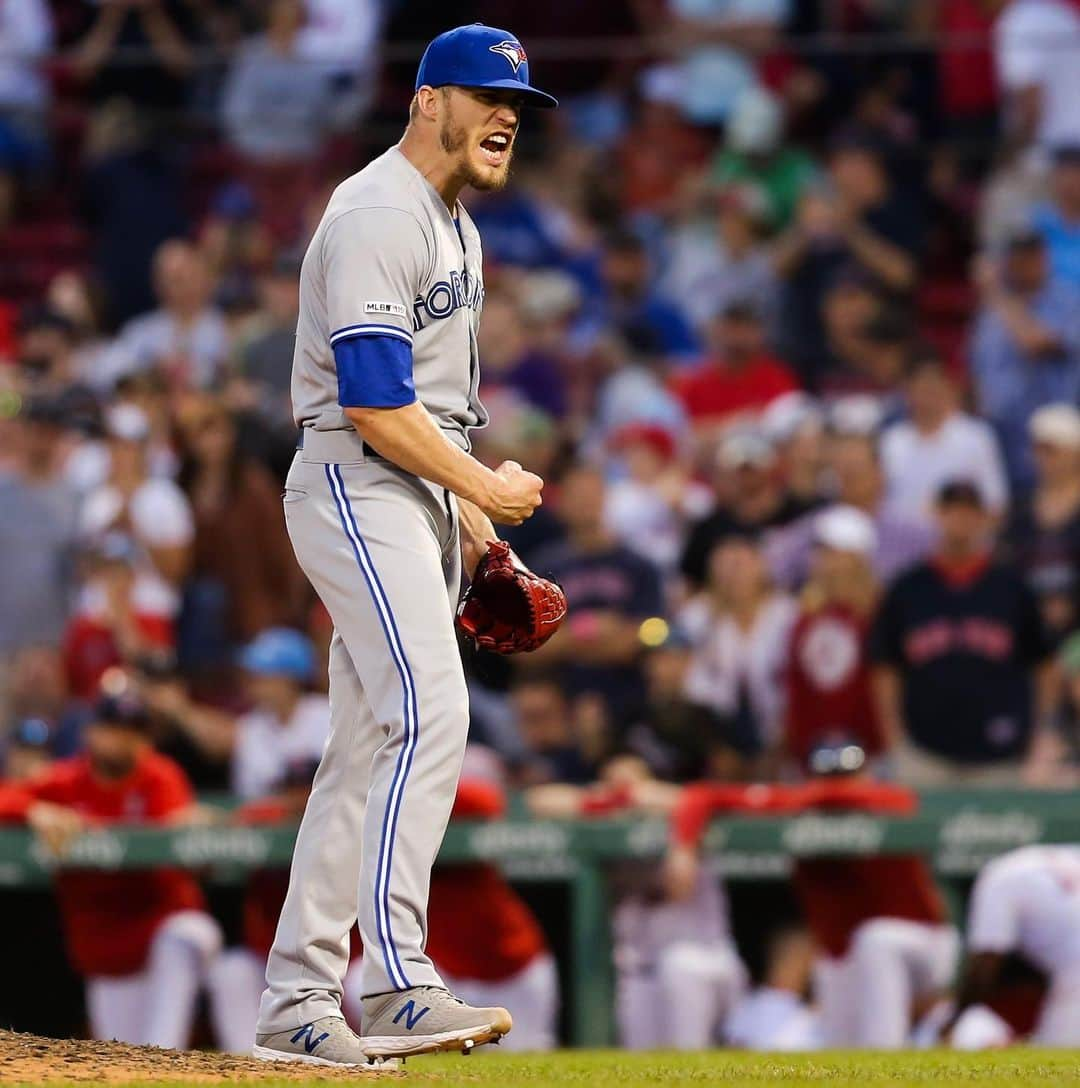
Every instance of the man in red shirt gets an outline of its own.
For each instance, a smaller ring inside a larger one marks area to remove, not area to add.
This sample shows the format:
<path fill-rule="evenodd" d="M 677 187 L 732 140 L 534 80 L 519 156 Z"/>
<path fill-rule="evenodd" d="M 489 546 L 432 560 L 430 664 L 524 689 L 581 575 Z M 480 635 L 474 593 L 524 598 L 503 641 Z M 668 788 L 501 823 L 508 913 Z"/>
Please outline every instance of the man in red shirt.
<path fill-rule="evenodd" d="M 814 981 L 826 1046 L 896 1048 L 906 1044 L 917 1009 L 930 1006 L 950 983 L 960 947 L 957 933 L 949 923 L 926 861 L 917 855 L 885 855 L 869 857 L 811 857 L 794 859 L 793 882 L 808 927 L 819 949 Z M 673 817 L 673 842 L 667 862 L 671 890 L 687 886 L 698 863 L 698 846 L 712 815 L 724 811 L 754 811 L 776 815 L 820 811 L 908 815 L 918 806 L 916 796 L 906 789 L 872 781 L 860 774 L 866 757 L 856 745 L 820 748 L 809 759 L 819 778 L 799 786 L 740 786 L 701 784 L 687 787 Z"/>
<path fill-rule="evenodd" d="M 110 872 L 64 869 L 57 876 L 57 892 L 70 960 L 85 977 L 90 1028 L 95 1038 L 179 1048 L 187 1045 L 198 996 L 208 969 L 221 948 L 221 932 L 215 920 L 205 912 L 202 892 L 193 877 L 182 869 Z M 145 734 L 149 719 L 145 709 L 120 678 L 98 702 L 85 732 L 86 748 L 83 754 L 54 764 L 32 780 L 0 784 L 0 821 L 23 821 L 35 830 L 52 852 L 61 854 L 72 838 L 84 830 L 113 824 L 170 825 L 186 821 L 192 810 L 192 791 L 179 765 L 152 750 Z"/>
<path fill-rule="evenodd" d="M 758 411 L 783 394 L 798 389 L 798 383 L 789 368 L 768 352 L 761 316 L 753 302 L 737 301 L 728 304 L 714 321 L 711 330 L 713 355 L 705 365 L 674 379 L 673 390 L 682 402 L 695 430 L 706 435 L 741 413 Z"/>

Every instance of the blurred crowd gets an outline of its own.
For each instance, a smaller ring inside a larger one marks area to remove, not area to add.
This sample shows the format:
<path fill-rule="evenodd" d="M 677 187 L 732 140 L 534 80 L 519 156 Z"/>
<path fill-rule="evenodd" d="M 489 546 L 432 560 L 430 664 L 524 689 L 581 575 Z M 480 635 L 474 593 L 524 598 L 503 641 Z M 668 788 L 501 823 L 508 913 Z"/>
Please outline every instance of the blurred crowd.
<path fill-rule="evenodd" d="M 571 606 L 567 624 L 540 652 L 513 661 L 468 653 L 474 745 L 493 754 L 500 788 L 529 788 L 542 814 L 590 811 L 569 788 L 603 783 L 624 801 L 647 784 L 801 782 L 820 750 L 857 746 L 876 775 L 907 785 L 1075 785 L 1080 779 L 1080 119 L 1080 4 L 1071 0 L 757 0 L 635 0 L 555 5 L 459 3 L 453 17 L 512 26 L 564 109 L 523 121 L 511 187 L 467 199 L 484 241 L 486 293 L 479 348 L 490 426 L 474 435 L 475 455 L 494 465 L 509 457 L 546 478 L 545 505 L 507 537 L 527 564 L 562 583 Z M 123 778 L 151 745 L 197 791 L 228 791 L 248 802 L 289 792 L 319 757 L 328 727 L 326 656 L 331 623 L 296 566 L 284 529 L 279 492 L 296 441 L 288 391 L 301 255 L 333 187 L 401 133 L 421 39 L 447 28 L 435 13 L 406 0 L 21 0 L 0 6 L 0 745 L 7 780 L 27 782 L 85 751 L 96 774 Z M 68 817 L 38 808 L 39 831 L 64 837 Z M 115 680 L 140 708 L 116 727 Z"/>
<path fill-rule="evenodd" d="M 487 291 L 480 349 L 491 426 L 475 436 L 478 457 L 518 460 L 548 480 L 546 505 L 509 538 L 526 562 L 565 585 L 572 617 L 557 639 L 527 660 L 471 659 L 475 739 L 500 754 L 512 785 L 595 781 L 614 757 L 633 753 L 665 780 L 794 778 L 817 742 L 857 739 L 888 773 L 910 783 L 1074 782 L 1080 737 L 1080 581 L 1080 126 L 1058 104 L 1072 85 L 1080 9 L 1065 0 L 892 5 L 736 4 L 620 3 L 609 27 L 583 13 L 520 17 L 541 50 L 536 64 L 568 102 L 552 119 L 527 118 L 512 187 L 469 201 L 485 241 Z M 0 228 L 13 245 L 0 312 L 3 527 L 0 531 L 0 704 L 9 760 L 74 754 L 104 670 L 127 667 L 153 709 L 156 741 L 200 788 L 235 788 L 246 715 L 307 736 L 324 683 L 328 619 L 297 569 L 281 521 L 279 487 L 295 441 L 288 394 L 299 259 L 329 190 L 400 126 L 405 63 L 411 7 L 363 0 L 279 0 L 264 6 L 189 0 L 6 4 L 0 30 Z M 244 660 L 263 633 L 291 630 L 314 662 L 289 696 L 268 697 Z M 63 218 L 86 241 L 78 259 L 50 266 L 47 237 Z M 563 36 L 596 53 L 592 80 L 548 43 Z M 36 261 L 19 255 L 27 230 L 44 246 Z"/>

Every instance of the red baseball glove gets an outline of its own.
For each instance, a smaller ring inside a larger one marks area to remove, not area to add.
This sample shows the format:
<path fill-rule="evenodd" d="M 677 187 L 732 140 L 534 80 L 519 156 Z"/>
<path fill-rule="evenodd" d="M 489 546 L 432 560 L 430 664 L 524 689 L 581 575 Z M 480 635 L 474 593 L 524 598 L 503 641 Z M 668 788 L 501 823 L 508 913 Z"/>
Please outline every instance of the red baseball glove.
<path fill-rule="evenodd" d="M 545 643 L 559 627 L 567 612 L 567 600 L 560 586 L 531 572 L 512 551 L 505 541 L 490 542 L 474 573 L 471 584 L 462 599 L 457 612 L 457 626 L 480 648 L 503 654 L 533 651 Z"/>

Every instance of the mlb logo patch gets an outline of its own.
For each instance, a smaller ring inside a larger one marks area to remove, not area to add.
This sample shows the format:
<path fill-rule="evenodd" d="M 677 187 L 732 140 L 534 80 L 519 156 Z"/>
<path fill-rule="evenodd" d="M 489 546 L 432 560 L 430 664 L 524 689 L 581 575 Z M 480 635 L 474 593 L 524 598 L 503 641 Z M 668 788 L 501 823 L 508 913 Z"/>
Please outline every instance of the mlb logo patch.
<path fill-rule="evenodd" d="M 405 306 L 397 303 L 371 301 L 364 304 L 364 312 L 368 314 L 394 315 L 400 317 L 405 317 L 407 313 Z"/>
<path fill-rule="evenodd" d="M 527 61 L 527 55 L 520 43 L 507 39 L 489 47 L 489 51 L 503 56 L 511 65 L 516 75 L 521 65 Z"/>

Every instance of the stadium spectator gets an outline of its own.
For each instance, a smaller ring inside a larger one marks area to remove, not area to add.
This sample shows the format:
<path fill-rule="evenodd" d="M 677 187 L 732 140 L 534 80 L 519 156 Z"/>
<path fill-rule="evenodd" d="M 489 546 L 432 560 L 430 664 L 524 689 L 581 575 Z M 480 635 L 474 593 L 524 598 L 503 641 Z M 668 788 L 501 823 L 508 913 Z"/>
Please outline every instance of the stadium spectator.
<path fill-rule="evenodd" d="M 606 490 L 605 523 L 622 545 L 655 565 L 664 576 L 669 576 L 676 568 L 687 526 L 691 520 L 702 517 L 711 507 L 712 495 L 708 488 L 693 479 L 684 460 L 679 457 L 676 436 L 659 425 L 627 424 L 612 436 L 611 443 L 616 476 Z"/>
<path fill-rule="evenodd" d="M 109 460 L 108 475 L 104 482 L 88 494 L 80 512 L 80 534 L 89 542 L 113 530 L 126 535 L 139 549 L 137 587 L 140 609 L 155 612 L 171 620 L 181 604 L 178 590 L 190 568 L 194 528 L 191 508 L 182 491 L 169 479 L 148 474 L 150 423 L 144 411 L 130 403 L 117 403 L 108 410 L 105 421 Z"/>
<path fill-rule="evenodd" d="M 792 358 L 798 360 L 803 381 L 817 392 L 838 397 L 847 393 L 858 392 L 867 385 L 873 346 L 866 333 L 883 309 L 882 298 L 873 281 L 855 264 L 839 266 L 822 284 L 819 315 L 815 310 L 813 320 L 820 325 L 820 340 L 810 343 L 793 341 L 789 349 Z M 795 328 L 785 327 L 785 334 L 795 334 Z M 788 305 L 796 301 L 789 297 Z"/>
<path fill-rule="evenodd" d="M 615 719 L 626 709 L 638 704 L 644 692 L 639 666 L 642 643 L 640 634 L 643 621 L 663 615 L 665 609 L 660 578 L 652 564 L 619 545 L 604 524 L 605 484 L 600 471 L 585 465 L 576 465 L 562 478 L 557 512 L 567 531 L 567 540 L 535 556 L 536 569 L 559 582 L 567 596 L 570 612 L 568 620 L 542 648 L 529 655 L 530 662 L 556 668 L 572 699 L 586 692 L 599 697 Z"/>
<path fill-rule="evenodd" d="M 0 662 L 7 662 L 19 648 L 35 644 L 58 645 L 70 609 L 74 590 L 74 555 L 77 537 L 77 497 L 62 477 L 62 439 L 54 408 L 46 403 L 29 404 L 25 416 L 6 424 L 6 463 L 0 474 L 0 503 L 4 512 L 0 527 Z"/>
<path fill-rule="evenodd" d="M 679 204 L 687 176 L 702 168 L 709 150 L 709 141 L 701 130 L 686 122 L 681 111 L 680 95 L 682 88 L 681 73 L 675 67 L 662 65 L 644 70 L 638 82 L 639 100 L 633 119 L 614 150 L 614 163 L 618 172 L 620 205 L 630 213 L 669 216 Z"/>
<path fill-rule="evenodd" d="M 601 263 L 602 295 L 597 305 L 586 310 L 585 326 L 595 335 L 601 328 L 611 328 L 632 342 L 640 344 L 644 355 L 680 359 L 695 358 L 700 352 L 699 339 L 685 316 L 678 307 L 661 296 L 653 286 L 649 256 L 645 244 L 637 235 L 626 230 L 610 234 L 604 243 Z"/>
<path fill-rule="evenodd" d="M 53 44 L 53 17 L 46 0 L 25 0 L 18 4 L 5 4 L 0 14 L 0 137 L 0 143 L 27 143 L 39 146 L 48 143 L 45 129 L 46 113 L 50 104 L 51 88 L 40 66 Z"/>
<path fill-rule="evenodd" d="M 746 762 L 730 734 L 726 721 L 707 707 L 694 702 L 686 695 L 686 678 L 692 662 L 691 644 L 679 628 L 668 628 L 655 644 L 648 645 L 642 667 L 646 681 L 646 700 L 628 716 L 619 741 L 619 747 L 643 760 L 653 775 L 665 781 L 683 782 L 705 777 L 721 780 L 741 778 L 746 772 Z"/>
<path fill-rule="evenodd" d="M 1054 150 L 1051 177 L 1051 199 L 1034 210 L 1031 222 L 1044 238 L 1049 258 L 1050 274 L 1054 278 L 1080 288 L 1080 142 L 1075 144 L 1058 146 Z"/>
<path fill-rule="evenodd" d="M 787 495 L 802 513 L 821 505 L 824 490 L 825 446 L 825 420 L 819 404 L 799 389 L 775 399 L 761 415 L 760 422 L 763 435 L 775 449 Z"/>
<path fill-rule="evenodd" d="M 113 380 L 156 367 L 166 375 L 172 388 L 208 387 L 217 379 L 228 355 L 228 335 L 223 315 L 211 302 L 213 286 L 205 260 L 199 251 L 187 241 L 172 240 L 162 244 L 154 256 L 154 285 L 160 304 L 158 309 L 133 319 L 121 329 L 109 365 Z"/>
<path fill-rule="evenodd" d="M 772 588 L 762 553 L 753 539 L 743 535 L 732 535 L 718 542 L 709 555 L 706 588 L 680 611 L 678 619 L 694 647 L 685 685 L 685 695 L 691 702 L 707 708 L 723 720 L 730 743 L 750 764 L 775 754 L 782 735 L 785 706 L 782 680 L 791 630 L 797 614 L 794 600 Z"/>
<path fill-rule="evenodd" d="M 1080 850 L 1073 846 L 1030 846 L 996 857 L 978 874 L 969 905 L 966 935 L 967 955 L 947 1036 L 960 1026 L 958 1021 L 979 1003 L 990 998 L 1000 979 L 1007 954 L 1018 953 L 1048 977 L 1049 985 L 1030 1041 L 1043 1046 L 1072 1047 L 1080 1044 L 1080 989 L 1077 982 L 1080 966 Z"/>
<path fill-rule="evenodd" d="M 911 349 L 912 330 L 910 316 L 896 305 L 875 305 L 875 312 L 853 330 L 849 338 L 830 339 L 833 354 L 823 375 L 821 385 L 821 396 L 831 399 L 854 395 L 871 396 L 877 400 L 883 421 L 888 421 L 901 413 L 899 390 Z M 829 320 L 836 312 L 826 299 L 826 326 L 831 338 L 834 328 Z"/>
<path fill-rule="evenodd" d="M 976 265 L 975 282 L 981 296 L 981 306 L 973 327 L 970 353 L 971 367 L 980 411 L 998 430 L 1011 482 L 1019 491 L 1031 486 L 1033 471 L 1026 428 L 1033 412 L 1044 404 L 1077 401 L 1080 396 L 1080 301 L 1075 286 L 1050 276 L 1045 243 L 1030 227 L 1022 227 L 1010 236 L 1001 259 L 985 255 Z"/>
<path fill-rule="evenodd" d="M 300 162 L 318 154 L 327 133 L 327 116 L 331 106 L 331 80 L 326 68 L 305 55 L 301 37 L 306 17 L 303 0 L 273 0 L 267 5 L 265 31 L 243 44 L 235 57 L 223 94 L 222 119 L 229 144 L 246 159 L 256 163 Z"/>
<path fill-rule="evenodd" d="M 1033 414 L 1030 425 L 1036 480 L 1034 489 L 1021 497 L 1014 505 L 1004 533 L 1002 551 L 1018 568 L 1039 600 L 1044 624 L 1054 640 L 1060 640 L 1077 627 L 1080 589 L 1080 411 L 1070 403 L 1044 406 Z"/>
<path fill-rule="evenodd" d="M 996 437 L 987 423 L 960 410 L 959 389 L 942 361 L 933 351 L 919 351 L 908 364 L 904 390 L 909 417 L 886 428 L 881 438 L 881 458 L 890 508 L 914 520 L 932 520 L 934 499 L 943 482 L 966 474 L 975 481 L 994 515 L 1003 516 L 1008 504 L 1008 484 Z"/>
<path fill-rule="evenodd" d="M 1080 143 L 1080 126 L 1072 106 L 1080 89 L 1080 14 L 1068 0 L 988 0 L 987 6 L 998 14 L 993 28 L 994 56 L 998 81 L 1005 94 L 1003 114 L 1007 121 L 1006 138 L 1019 148 L 1031 147 L 1044 157 L 1057 146 Z"/>
<path fill-rule="evenodd" d="M 889 586 L 872 636 L 872 656 L 877 667 L 874 684 L 880 719 L 895 753 L 899 778 L 914 785 L 961 783 L 1004 785 L 1017 782 L 1034 732 L 1050 720 L 1056 700 L 1055 676 L 1048 662 L 1051 648 L 1033 595 L 1016 568 L 991 563 L 991 520 L 978 487 L 965 479 L 946 482 L 936 498 L 941 541 L 932 559 L 912 567 Z"/>
<path fill-rule="evenodd" d="M 667 49 L 682 58 L 683 108 L 688 119 L 699 125 L 722 125 L 735 109 L 740 96 L 760 85 L 756 63 L 775 43 L 791 11 L 790 0 L 770 0 L 750 5 L 734 0 L 676 0 L 667 9 L 668 24 L 666 29 Z"/>
<path fill-rule="evenodd" d="M 807 771 L 811 754 L 818 747 L 854 740 L 870 759 L 880 756 L 887 747 L 871 694 L 868 638 L 880 591 L 870 564 L 877 544 L 874 523 L 866 514 L 852 507 L 834 506 L 817 515 L 814 524 L 815 549 L 810 579 L 802 591 L 800 613 L 791 634 L 784 671 L 787 691 L 783 750 Z"/>
<path fill-rule="evenodd" d="M 377 48 L 385 14 L 383 7 L 377 0 L 303 0 L 307 19 L 299 36 L 299 52 L 310 63 L 323 66 L 329 79 L 329 103 L 335 129 L 343 130 L 357 122 L 370 104 L 374 92 L 379 63 Z"/>
<path fill-rule="evenodd" d="M 299 761 L 316 761 L 321 757 L 330 729 L 329 702 L 322 693 L 306 693 L 315 665 L 314 651 L 308 639 L 297 631 L 286 628 L 272 628 L 263 632 L 246 647 L 239 658 L 253 708 L 238 718 L 232 763 L 233 791 L 246 800 L 268 795 L 290 765 Z"/>
<path fill-rule="evenodd" d="M 709 554 L 717 542 L 732 534 L 756 534 L 793 522 L 806 508 L 787 494 L 778 467 L 776 452 L 759 431 L 740 429 L 727 435 L 721 442 L 716 460 L 717 507 L 711 514 L 693 524 L 687 537 L 680 564 L 680 571 L 694 588 L 700 587 L 706 579 Z"/>
<path fill-rule="evenodd" d="M 91 699 L 107 669 L 127 665 L 156 652 L 172 650 L 174 631 L 168 606 L 159 593 L 159 584 L 141 569 L 139 549 L 131 537 L 119 531 L 109 531 L 92 539 L 83 556 L 83 578 L 78 603 L 63 636 L 64 661 L 68 686 L 74 696 L 81 699 Z"/>
<path fill-rule="evenodd" d="M 484 298 L 485 321 L 478 334 L 477 348 L 483 369 L 482 395 L 486 397 L 496 388 L 512 390 L 532 406 L 555 419 L 564 418 L 568 408 L 568 392 L 562 359 L 546 351 L 535 342 L 535 330 L 526 323 L 522 305 L 507 291 L 492 291 Z"/>
<path fill-rule="evenodd" d="M 521 764 L 516 770 L 520 785 L 529 786 L 555 782 L 581 785 L 594 780 L 601 761 L 610 749 L 610 723 L 605 715 L 589 714 L 587 704 L 585 715 L 569 700 L 560 682 L 554 675 L 537 672 L 518 677 L 511 688 L 510 697 L 513 720 L 524 750 Z"/>
<path fill-rule="evenodd" d="M 40 718 L 28 718 L 17 722 L 9 732 L 3 751 L 3 760 L 0 779 L 7 783 L 16 783 L 31 780 L 43 774 L 53 760 L 50 746 L 52 739 L 52 730 L 47 722 Z"/>
<path fill-rule="evenodd" d="M 69 870 L 59 874 L 57 886 L 69 956 L 76 970 L 85 977 L 90 1028 L 94 1038 L 177 1048 L 187 1047 L 206 972 L 221 948 L 222 936 L 217 922 L 206 912 L 203 897 L 195 878 L 185 870 L 162 868 L 145 871 L 111 872 Z M 189 785 L 177 765 L 153 751 L 145 735 L 146 709 L 118 677 L 98 701 L 85 732 L 86 753 L 51 765 L 39 778 L 0 787 L 0 819 L 26 822 L 49 850 L 62 855 L 76 835 L 88 828 L 135 822 L 159 826 L 176 826 L 192 819 L 194 799 Z"/>
<path fill-rule="evenodd" d="M 699 438 L 706 439 L 734 418 L 764 408 L 776 398 L 797 388 L 796 380 L 786 365 L 769 352 L 760 311 L 754 302 L 745 300 L 730 301 L 710 325 L 709 334 L 711 354 L 704 364 L 675 378 L 673 386 Z"/>
<path fill-rule="evenodd" d="M 669 233 L 668 254 L 659 287 L 665 296 L 681 305 L 698 330 L 704 332 L 713 318 L 733 303 L 751 300 L 760 309 L 769 341 L 776 339 L 776 280 L 764 234 L 763 220 L 766 214 L 763 197 L 748 186 L 731 186 L 717 193 L 707 190 L 700 200 L 700 214 L 691 213 L 683 224 L 674 223 Z"/>
<path fill-rule="evenodd" d="M 164 147 L 150 134 L 148 117 L 127 99 L 110 99 L 91 114 L 84 150 L 84 168 L 79 203 L 82 216 L 93 235 L 93 266 L 104 290 L 104 308 L 110 327 L 119 326 L 155 307 L 155 288 L 152 275 L 155 256 L 164 242 L 184 235 L 187 225 L 178 166 Z M 115 378 L 107 363 L 107 352 L 92 379 L 93 385 L 107 388 Z"/>
<path fill-rule="evenodd" d="M 39 719 L 46 723 L 50 731 L 49 745 L 51 753 L 59 758 L 69 756 L 81 748 L 81 729 L 84 717 L 83 705 L 73 700 L 68 689 L 60 649 L 54 645 L 41 644 L 23 647 L 6 662 L 1 696 L 3 700 L 3 731 L 19 721 Z"/>
<path fill-rule="evenodd" d="M 77 343 L 77 332 L 73 323 L 62 314 L 44 305 L 30 310 L 21 320 L 17 362 L 19 369 L 19 378 L 25 395 L 37 398 L 59 398 L 66 393 L 69 397 L 80 394 L 88 400 L 93 400 L 92 391 L 84 384 L 76 351 Z"/>
<path fill-rule="evenodd" d="M 821 317 L 825 291 L 840 269 L 852 264 L 887 291 L 901 296 L 914 288 L 921 240 L 918 219 L 906 195 L 895 190 L 880 146 L 872 140 L 854 135 L 836 140 L 829 159 L 831 186 L 810 190 L 801 200 L 797 221 L 779 241 L 776 259 L 784 284 L 784 307 L 787 335 L 802 354 L 791 353 L 793 359 L 805 359 L 806 345 L 820 342 L 824 334 Z M 812 386 L 821 378 L 811 366 L 804 375 Z"/>
<path fill-rule="evenodd" d="M 725 128 L 725 142 L 717 152 L 710 168 L 709 179 L 712 184 L 725 188 L 733 186 L 744 187 L 762 198 L 769 226 L 775 229 L 786 228 L 794 216 L 803 194 L 818 172 L 814 162 L 803 150 L 783 143 L 784 116 L 782 103 L 764 88 L 757 87 L 741 92 L 736 101 L 731 118 Z"/>
<path fill-rule="evenodd" d="M 184 455 L 177 481 L 189 498 L 194 521 L 191 565 L 187 577 L 186 623 L 195 627 L 186 631 L 182 652 L 189 666 L 213 665 L 210 655 L 235 643 L 248 641 L 265 628 L 299 621 L 308 595 L 285 532 L 278 482 L 263 464 L 242 452 L 237 442 L 236 425 L 221 401 L 209 396 L 193 396 L 177 411 L 177 420 Z"/>
<path fill-rule="evenodd" d="M 107 3 L 83 6 L 82 36 L 74 48 L 74 73 L 86 86 L 89 97 L 97 103 L 116 97 L 125 98 L 155 112 L 155 122 L 165 128 L 168 112 L 180 108 L 184 104 L 196 59 L 194 49 L 200 24 L 198 15 L 192 5 L 182 0 L 113 0 Z"/>
<path fill-rule="evenodd" d="M 255 415 L 263 425 L 277 432 L 294 430 L 290 396 L 291 373 L 296 324 L 299 311 L 299 279 L 300 261 L 294 254 L 286 252 L 278 255 L 270 266 L 258 278 L 256 287 L 259 305 L 239 342 L 235 355 L 235 373 L 228 386 L 228 401 L 241 404 Z"/>
<path fill-rule="evenodd" d="M 873 570 L 879 582 L 886 583 L 911 564 L 924 557 L 932 549 L 934 534 L 924 523 L 891 510 L 887 501 L 884 476 L 879 457 L 873 419 L 853 418 L 862 414 L 861 405 L 850 404 L 851 413 L 839 412 L 834 415 L 831 434 L 827 440 L 827 464 L 835 482 L 835 501 L 855 508 L 873 518 L 877 542 L 873 556 Z M 812 512 L 768 535 L 765 548 L 771 572 L 779 585 L 792 589 L 800 587 L 809 574 L 814 540 L 814 516 Z"/>

